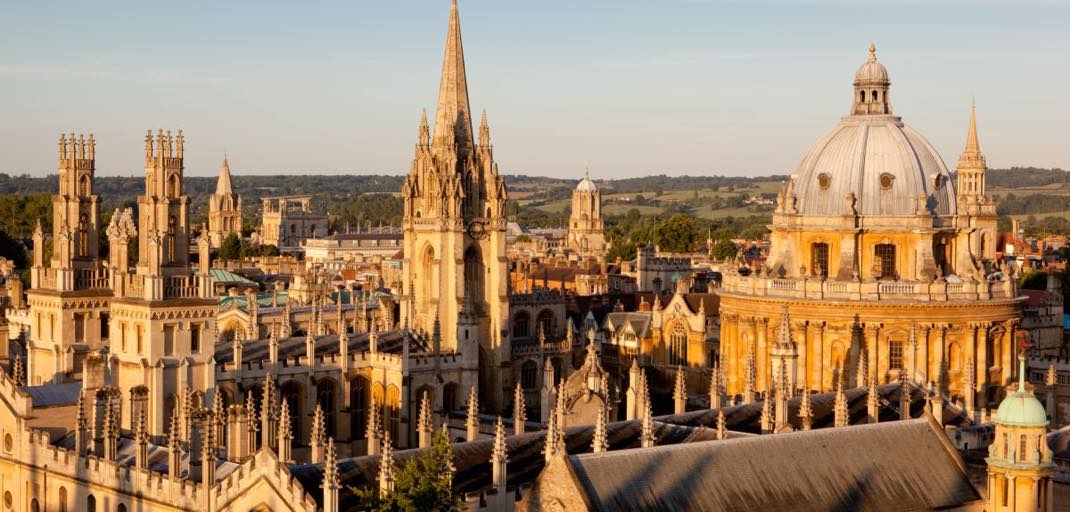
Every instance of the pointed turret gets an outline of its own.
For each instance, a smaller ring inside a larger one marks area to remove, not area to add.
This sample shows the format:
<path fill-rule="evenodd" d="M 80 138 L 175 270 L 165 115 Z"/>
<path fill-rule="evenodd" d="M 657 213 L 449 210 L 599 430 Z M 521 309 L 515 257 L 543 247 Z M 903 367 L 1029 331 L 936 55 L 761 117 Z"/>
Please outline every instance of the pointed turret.
<path fill-rule="evenodd" d="M 711 409 L 719 409 L 725 406 L 726 400 L 726 395 L 722 372 L 719 364 L 715 364 L 711 374 L 709 396 Z"/>
<path fill-rule="evenodd" d="M 743 395 L 743 403 L 746 404 L 753 403 L 755 398 L 755 379 L 756 381 L 755 355 L 752 349 L 748 354 L 746 361 L 745 374 L 745 384 Z"/>
<path fill-rule="evenodd" d="M 145 411 L 139 411 L 137 415 L 135 430 L 135 467 L 143 469 L 147 467 L 149 437 L 147 427 Z"/>
<path fill-rule="evenodd" d="M 501 494 L 505 493 L 507 478 L 507 470 L 508 454 L 504 424 L 500 415 L 496 421 L 495 434 L 491 456 L 492 472 L 492 485 Z"/>
<path fill-rule="evenodd" d="M 318 402 L 314 409 L 310 439 L 311 463 L 316 464 L 321 463 L 323 459 L 323 450 L 325 443 L 325 418 L 323 410 Z"/>
<path fill-rule="evenodd" d="M 452 1 L 442 71 L 434 131 L 434 143 L 439 144 L 443 141 L 455 141 L 458 146 L 470 147 L 474 145 L 472 138 L 472 125 L 466 77 L 464 57 L 458 6 L 456 0 Z M 453 128 L 452 134 L 447 130 Z"/>
<path fill-rule="evenodd" d="M 85 409 L 84 395 L 80 392 L 77 403 L 76 420 L 75 452 L 79 455 L 83 455 L 86 453 L 88 440 L 88 420 Z"/>
<path fill-rule="evenodd" d="M 179 415 L 178 410 L 172 412 L 168 434 L 168 476 L 173 480 L 177 480 L 181 474 L 182 449 L 178 433 L 180 428 Z"/>
<path fill-rule="evenodd" d="M 773 405 L 774 395 L 773 391 L 770 387 L 764 394 L 762 398 L 762 402 L 760 412 L 760 429 L 762 434 L 768 434 L 773 432 L 774 422 L 774 413 L 772 403 Z"/>
<path fill-rule="evenodd" d="M 839 377 L 835 398 L 834 407 L 834 427 L 844 427 L 848 425 L 850 419 L 849 416 L 848 404 L 843 385 L 843 377 L 841 373 L 840 379 Z"/>
<path fill-rule="evenodd" d="M 327 442 L 326 448 L 323 478 L 321 485 L 323 492 L 323 512 L 339 512 L 339 507 L 338 492 L 340 488 L 339 475 L 334 439 L 330 438 Z"/>
<path fill-rule="evenodd" d="M 277 450 L 278 459 L 284 463 L 292 462 L 292 457 L 291 452 L 292 442 L 291 417 L 288 400 L 282 400 L 278 431 Z"/>
<path fill-rule="evenodd" d="M 592 443 L 592 451 L 595 453 L 601 453 L 607 451 L 608 447 L 607 426 L 607 419 L 606 408 L 603 404 L 599 409 L 594 428 Z"/>
<path fill-rule="evenodd" d="M 546 435 L 543 451 L 545 461 L 548 462 L 556 455 L 558 451 L 564 449 L 563 442 L 563 433 L 557 421 L 558 416 L 555 410 L 550 410 L 548 415 Z"/>
<path fill-rule="evenodd" d="M 872 424 L 879 422 L 879 414 L 880 410 L 879 397 L 879 393 L 875 374 L 871 375 L 869 381 L 867 388 L 867 410 L 868 422 Z"/>
<path fill-rule="evenodd" d="M 629 386 L 626 395 L 626 415 L 625 419 L 630 421 L 636 419 L 639 414 L 639 403 L 638 403 L 641 378 L 641 371 L 638 365 L 637 358 L 633 358 L 629 372 Z"/>
<path fill-rule="evenodd" d="M 900 380 L 899 406 L 900 414 L 900 420 L 907 420 L 911 418 L 911 385 L 908 379 L 903 375 Z"/>
<path fill-rule="evenodd" d="M 366 440 L 367 455 L 375 455 L 379 454 L 382 447 L 380 438 L 381 432 L 379 421 L 379 406 L 375 398 L 373 397 L 369 408 L 368 419 L 366 427 Z"/>
<path fill-rule="evenodd" d="M 679 364 L 676 370 L 676 376 L 673 395 L 674 403 L 674 414 L 683 414 L 686 410 L 687 393 L 686 392 L 686 385 L 682 368 Z"/>
<path fill-rule="evenodd" d="M 430 447 L 433 433 L 431 403 L 428 391 L 424 391 L 421 398 L 418 421 L 418 447 L 423 448 Z"/>
<path fill-rule="evenodd" d="M 727 438 L 726 418 L 723 409 L 719 409 L 718 413 L 717 424 L 716 437 L 719 441 Z"/>
<path fill-rule="evenodd" d="M 477 440 L 479 435 L 479 421 L 478 414 L 479 410 L 478 401 L 478 395 L 476 386 L 471 386 L 468 402 L 466 422 L 467 432 L 467 441 L 471 442 Z"/>
<path fill-rule="evenodd" d="M 855 387 L 865 387 L 869 381 L 867 363 L 868 357 L 866 349 L 862 348 L 859 354 L 858 362 L 856 366 Z"/>
<path fill-rule="evenodd" d="M 641 447 L 645 448 L 654 446 L 656 439 L 653 429 L 653 413 L 648 391 L 646 388 L 646 382 L 644 377 L 641 401 L 642 405 L 641 430 L 640 439 L 641 443 Z"/>
<path fill-rule="evenodd" d="M 228 195 L 233 194 L 233 190 L 228 158 L 225 153 L 220 170 L 220 173 L 217 181 L 217 185 L 215 193 L 217 195 Z"/>
<path fill-rule="evenodd" d="M 810 393 L 804 390 L 802 394 L 799 412 L 800 421 L 803 429 L 805 431 L 811 430 L 813 419 L 813 413 L 811 404 Z"/>
<path fill-rule="evenodd" d="M 382 453 L 380 462 L 378 478 L 379 482 L 379 493 L 381 497 L 387 496 L 394 490 L 395 478 L 394 465 L 391 442 L 390 443 L 389 431 L 385 431 Z"/>
<path fill-rule="evenodd" d="M 526 411 L 526 407 L 524 395 L 524 392 L 519 381 L 518 380 L 514 394 L 514 414 L 513 412 L 514 435 L 519 435 L 525 433 Z"/>
<path fill-rule="evenodd" d="M 479 145 L 483 147 L 490 146 L 490 130 L 486 110 L 483 110 L 481 116 L 481 121 L 479 131 Z"/>

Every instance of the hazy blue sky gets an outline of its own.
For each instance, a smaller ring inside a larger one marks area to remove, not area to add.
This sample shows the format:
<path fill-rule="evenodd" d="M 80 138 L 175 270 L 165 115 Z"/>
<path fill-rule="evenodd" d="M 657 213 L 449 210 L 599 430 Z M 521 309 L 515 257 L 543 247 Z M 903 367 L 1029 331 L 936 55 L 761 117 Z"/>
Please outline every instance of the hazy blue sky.
<path fill-rule="evenodd" d="M 852 76 L 873 40 L 893 79 L 892 98 L 895 111 L 932 141 L 952 168 L 964 142 L 971 95 L 976 95 L 982 144 L 991 165 L 1070 166 L 1070 114 L 1070 0 L 729 1 L 705 0 L 461 0 L 461 14 L 472 105 L 487 110 L 502 172 L 575 177 L 588 163 L 597 178 L 657 173 L 750 175 L 789 172 L 806 148 L 849 109 Z M 142 141 L 145 128 L 185 128 L 188 174 L 214 174 L 226 149 L 234 173 L 301 172 L 403 173 L 408 169 L 422 106 L 434 110 L 449 0 L 391 0 L 323 2 L 215 1 L 7 2 L 0 17 L 0 172 L 53 173 L 59 131 L 95 132 L 99 174 L 142 174 Z"/>

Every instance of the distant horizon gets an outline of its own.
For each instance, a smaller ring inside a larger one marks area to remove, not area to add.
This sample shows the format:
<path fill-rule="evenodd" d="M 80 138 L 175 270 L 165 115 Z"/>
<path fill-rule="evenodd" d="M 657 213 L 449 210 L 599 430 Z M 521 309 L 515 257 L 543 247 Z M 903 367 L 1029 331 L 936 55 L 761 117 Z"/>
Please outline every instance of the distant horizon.
<path fill-rule="evenodd" d="M 577 180 L 588 166 L 594 178 L 664 175 L 747 177 L 791 173 L 806 149 L 847 112 L 853 75 L 872 41 L 891 75 L 893 110 L 932 143 L 952 170 L 964 145 L 971 98 L 976 98 L 982 149 L 993 168 L 1007 168 L 1017 161 L 1044 168 L 1070 168 L 1070 156 L 1063 149 L 1070 103 L 1061 86 L 1070 76 L 1065 58 L 1070 48 L 1070 2 L 1063 0 L 908 1 L 866 0 L 857 4 L 835 0 L 667 0 L 653 4 L 645 0 L 517 3 L 460 0 L 470 97 L 475 113 L 486 108 L 501 172 Z M 450 1 L 285 3 L 189 1 L 178 4 L 132 4 L 104 0 L 89 8 L 66 2 L 18 4 L 0 22 L 0 172 L 41 176 L 56 171 L 56 140 L 61 132 L 95 133 L 100 176 L 138 175 L 144 129 L 186 130 L 188 176 L 214 176 L 226 151 L 235 175 L 284 173 L 242 169 L 328 169 L 286 173 L 330 175 L 404 174 L 412 157 L 420 109 L 434 110 Z"/>

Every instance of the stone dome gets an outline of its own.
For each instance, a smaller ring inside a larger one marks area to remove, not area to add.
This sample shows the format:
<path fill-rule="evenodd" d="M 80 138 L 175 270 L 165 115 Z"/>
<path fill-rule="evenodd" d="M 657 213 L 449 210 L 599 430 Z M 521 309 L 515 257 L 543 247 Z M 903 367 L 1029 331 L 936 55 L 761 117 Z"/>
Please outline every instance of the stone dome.
<path fill-rule="evenodd" d="M 580 192 L 591 193 L 597 192 L 597 188 L 593 181 L 588 174 L 579 182 L 576 188 L 576 192 Z"/>
<path fill-rule="evenodd" d="M 950 173 L 934 147 L 919 133 L 904 123 L 901 118 L 892 115 L 888 94 L 887 70 L 877 62 L 871 45 L 869 60 L 859 69 L 854 86 L 856 94 L 851 114 L 844 118 L 809 148 L 794 171 L 791 188 L 797 213 L 806 216 L 823 217 L 850 214 L 852 209 L 860 215 L 875 217 L 898 217 L 925 214 L 946 216 L 955 214 L 955 195 Z"/>
<path fill-rule="evenodd" d="M 884 82 L 886 83 L 890 81 L 888 71 L 876 58 L 876 50 L 875 45 L 871 44 L 869 49 L 870 53 L 869 59 L 861 65 L 856 73 L 855 78 L 856 83 L 865 83 Z"/>
<path fill-rule="evenodd" d="M 1045 408 L 1031 390 L 1026 389 L 1024 378 L 1025 367 L 1024 358 L 1020 357 L 1019 370 L 1020 374 L 1018 386 L 1016 391 L 1007 395 L 999 405 L 994 422 L 1005 425 L 1031 427 L 1045 427 L 1049 423 Z"/>

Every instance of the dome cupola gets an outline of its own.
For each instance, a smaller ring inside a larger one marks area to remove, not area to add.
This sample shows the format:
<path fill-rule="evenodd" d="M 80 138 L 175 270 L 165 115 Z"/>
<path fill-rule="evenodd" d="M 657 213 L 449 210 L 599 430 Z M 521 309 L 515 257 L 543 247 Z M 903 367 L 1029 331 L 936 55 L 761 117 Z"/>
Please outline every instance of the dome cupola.
<path fill-rule="evenodd" d="M 890 87 L 890 81 L 888 72 L 884 65 L 877 61 L 875 45 L 871 44 L 869 48 L 869 56 L 856 73 L 854 83 L 854 94 L 852 115 L 892 115 L 892 110 L 890 100 L 888 95 Z"/>
<path fill-rule="evenodd" d="M 575 190 L 578 192 L 582 192 L 591 193 L 597 192 L 597 188 L 590 176 L 588 172 L 581 181 L 580 181 Z"/>

